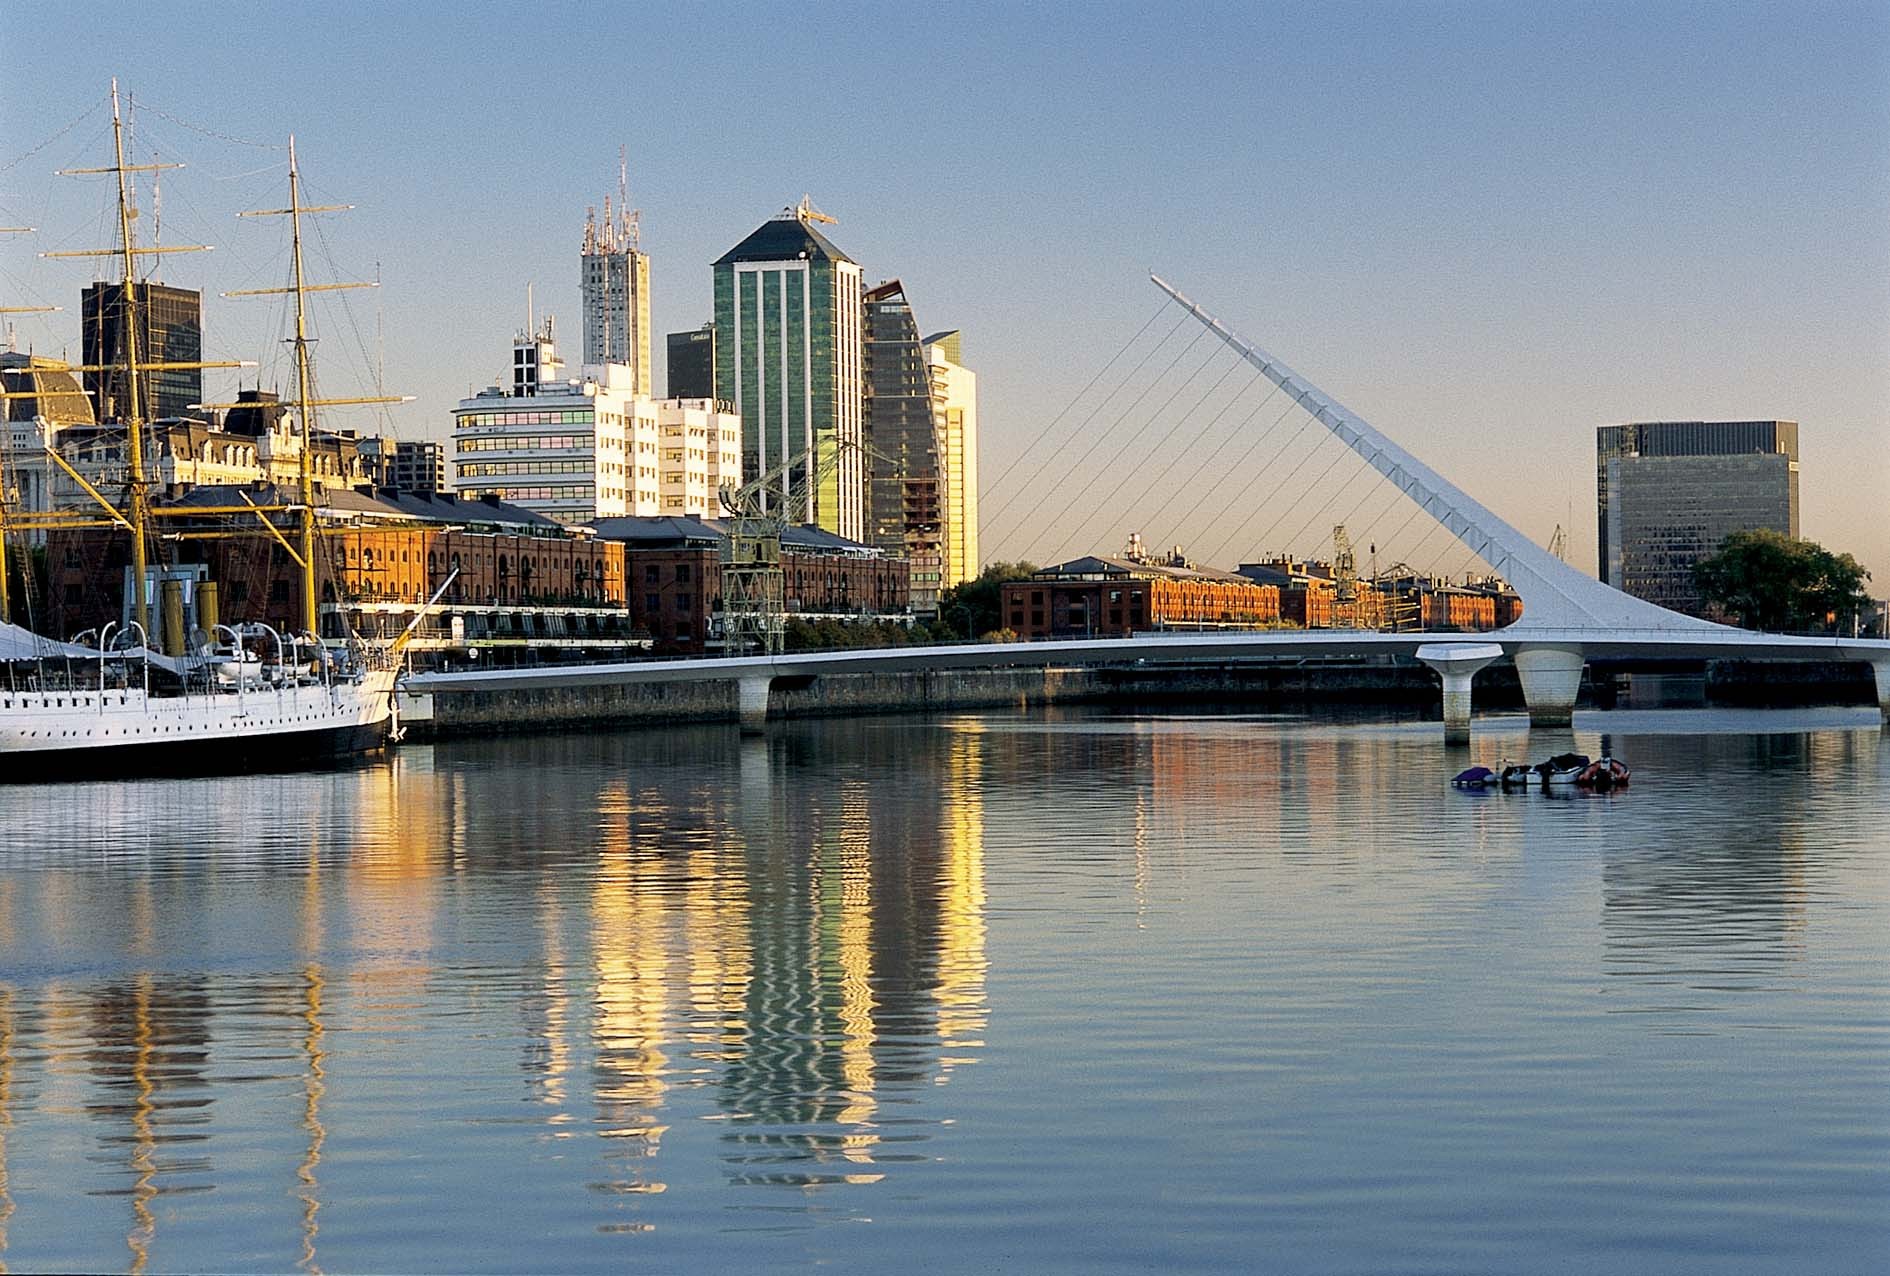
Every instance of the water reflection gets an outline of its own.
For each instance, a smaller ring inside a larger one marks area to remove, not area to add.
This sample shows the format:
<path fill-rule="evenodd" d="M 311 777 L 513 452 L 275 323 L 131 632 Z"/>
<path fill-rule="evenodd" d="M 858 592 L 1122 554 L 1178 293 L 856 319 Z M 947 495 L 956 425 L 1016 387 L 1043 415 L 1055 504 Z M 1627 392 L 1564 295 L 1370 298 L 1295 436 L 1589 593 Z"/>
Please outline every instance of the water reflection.
<path fill-rule="evenodd" d="M 0 836 L 0 1259 L 31 1267 L 421 1268 L 446 1245 L 489 1247 L 495 1267 L 544 1265 L 529 1237 L 562 1236 L 579 1266 L 609 1266 L 640 1245 L 659 1268 L 702 1240 L 925 1212 L 942 1184 L 1016 1184 L 1016 1149 L 1132 1212 L 1155 1176 L 1218 1206 L 1192 1218 L 1202 1236 L 1232 1217 L 1332 1221 L 1301 1181 L 1357 1206 L 1344 1158 L 1475 1087 L 1482 1106 L 1429 1145 L 1445 1153 L 1512 1120 L 1551 1141 L 1589 1036 L 1611 1030 L 1613 1050 L 1790 1022 L 1851 865 L 1870 865 L 1885 764 L 1875 732 L 1616 736 L 1608 742 L 1640 766 L 1635 789 L 1598 800 L 1450 793 L 1432 725 L 1073 713 L 801 725 L 753 740 L 722 729 L 485 742 L 407 750 L 387 765 L 316 775 L 9 790 Z M 1099 1206 L 1060 1199 L 1099 1236 L 1128 1226 Z M 1003 939 L 1006 1003 L 992 1007 L 994 933 Z M 1523 733 L 1488 747 L 1541 753 Z M 992 1096 L 998 1078 L 1039 1101 Z"/>
<path fill-rule="evenodd" d="M 322 995 L 325 981 L 320 966 L 312 964 L 304 970 L 303 1034 L 302 1045 L 305 1061 L 303 1127 L 307 1137 L 305 1153 L 296 1170 L 298 1197 L 302 1205 L 301 1250 L 298 1266 L 305 1271 L 320 1272 L 316 1259 L 317 1217 L 321 1207 L 317 1174 L 327 1133 L 321 1119 L 320 1106 L 326 1091 L 324 1036 L 326 1031 L 322 1018 Z"/>
<path fill-rule="evenodd" d="M 83 1059 L 94 1084 L 85 1111 L 95 1125 L 103 1183 L 88 1190 L 90 1196 L 128 1198 L 131 1219 L 125 1238 L 134 1274 L 145 1271 L 158 1226 L 151 1202 L 161 1194 L 210 1190 L 213 1165 L 208 1149 L 211 1096 L 207 1079 L 210 1004 L 202 977 L 158 979 L 148 972 L 73 996 L 88 1024 Z"/>
<path fill-rule="evenodd" d="M 1689 736 L 1660 740 L 1628 737 L 1619 744 L 1626 755 L 1657 749 L 1663 761 L 1658 792 L 1645 785 L 1619 797 L 1642 805 L 1632 837 L 1611 841 L 1604 861 L 1602 931 L 1607 946 L 1605 972 L 1637 989 L 1625 1011 L 1656 1016 L 1666 1031 L 1703 1032 L 1711 1026 L 1702 1017 L 1779 986 L 1805 958 L 1811 865 L 1839 850 L 1820 832 L 1841 824 L 1850 799 L 1842 789 L 1876 743 L 1863 733 L 1776 733 L 1739 736 Z M 1861 829 L 1870 817 L 1859 811 Z"/>
<path fill-rule="evenodd" d="M 215 1089 L 206 1079 L 212 1041 L 228 1037 L 245 1057 L 280 1060 L 245 1079 L 296 1087 L 295 1105 L 245 1105 L 241 1122 L 280 1120 L 298 1142 L 293 1175 L 301 1268 L 315 1271 L 331 1140 L 364 1134 L 327 1109 L 333 1068 L 412 1067 L 472 1036 L 516 1036 L 515 1067 L 554 1141 L 587 1124 L 598 1149 L 586 1188 L 611 1202 L 613 1228 L 635 1230 L 641 1208 L 621 1202 L 666 1191 L 665 1144 L 679 1120 L 711 1132 L 729 1184 L 810 1188 L 877 1182 L 942 1118 L 914 1112 L 912 1095 L 975 1059 L 985 1027 L 982 734 L 971 730 L 896 740 L 886 767 L 819 734 L 743 742 L 726 733 L 533 741 L 407 752 L 389 766 L 313 776 L 206 782 L 187 800 L 175 784 L 22 791 L 0 826 L 0 852 L 17 871 L 3 881 L 8 965 L 69 959 L 71 976 L 9 991 L 0 1004 L 0 1251 L 21 1225 L 6 1169 L 20 998 L 45 1008 L 39 1068 L 57 1071 L 75 1036 L 86 1079 L 82 1113 L 116 1175 L 97 1173 L 88 1191 L 127 1198 L 130 1267 L 142 1271 L 157 1239 L 156 1197 L 217 1184 Z M 169 971 L 179 958 L 213 968 L 233 960 L 259 966 L 257 983 Z M 51 851 L 35 833 L 74 795 L 61 824 L 68 851 Z"/>
<path fill-rule="evenodd" d="M 8 1140 L 12 1130 L 16 1097 L 14 1087 L 16 1025 L 14 1007 L 16 994 L 11 987 L 0 985 L 0 1272 L 6 1269 L 5 1258 L 8 1246 L 8 1227 L 16 1207 L 12 1193 L 8 1154 Z"/>

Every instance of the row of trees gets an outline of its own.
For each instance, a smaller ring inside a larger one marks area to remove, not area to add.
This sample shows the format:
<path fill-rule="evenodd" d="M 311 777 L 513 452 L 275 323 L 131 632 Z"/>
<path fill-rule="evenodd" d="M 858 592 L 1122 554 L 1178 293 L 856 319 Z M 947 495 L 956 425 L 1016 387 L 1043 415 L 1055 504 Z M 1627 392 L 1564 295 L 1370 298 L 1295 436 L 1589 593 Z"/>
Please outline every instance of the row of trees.
<path fill-rule="evenodd" d="M 1028 562 L 1001 562 L 988 565 L 979 576 L 943 591 L 937 619 L 908 626 L 892 621 L 868 621 L 846 622 L 828 619 L 810 621 L 791 616 L 786 623 L 783 643 L 787 651 L 842 650 L 955 643 L 981 639 L 995 641 L 1016 637 L 1002 625 L 1001 586 L 1008 581 L 1026 578 L 1038 569 Z"/>
<path fill-rule="evenodd" d="M 1732 533 L 1717 553 L 1694 565 L 1694 578 L 1705 604 L 1745 628 L 1778 633 L 1849 633 L 1873 605 L 1863 586 L 1871 576 L 1849 553 L 1834 553 L 1811 541 L 1796 539 L 1772 529 Z"/>

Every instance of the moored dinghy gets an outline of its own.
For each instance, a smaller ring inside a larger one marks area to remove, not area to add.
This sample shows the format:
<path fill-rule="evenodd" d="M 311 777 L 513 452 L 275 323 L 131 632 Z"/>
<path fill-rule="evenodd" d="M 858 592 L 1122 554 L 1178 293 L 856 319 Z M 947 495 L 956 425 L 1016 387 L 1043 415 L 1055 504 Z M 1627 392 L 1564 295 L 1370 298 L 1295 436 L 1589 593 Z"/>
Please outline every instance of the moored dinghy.
<path fill-rule="evenodd" d="M 1563 753 L 1537 764 L 1533 769 L 1541 778 L 1544 787 L 1571 784 L 1590 766 L 1591 759 L 1586 755 L 1575 753 Z"/>
<path fill-rule="evenodd" d="M 1596 760 L 1583 770 L 1574 780 L 1574 784 L 1601 790 L 1627 786 L 1631 778 L 1631 771 L 1624 763 L 1610 756 L 1605 756 Z"/>

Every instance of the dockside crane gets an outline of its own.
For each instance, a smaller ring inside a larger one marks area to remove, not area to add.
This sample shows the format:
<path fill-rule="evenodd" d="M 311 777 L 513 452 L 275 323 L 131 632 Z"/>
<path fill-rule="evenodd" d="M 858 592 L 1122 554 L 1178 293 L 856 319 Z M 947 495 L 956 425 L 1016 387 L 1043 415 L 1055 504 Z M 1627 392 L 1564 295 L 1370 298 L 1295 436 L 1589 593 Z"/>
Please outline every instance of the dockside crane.
<path fill-rule="evenodd" d="M 720 553 L 725 650 L 729 654 L 779 654 L 783 648 L 786 615 L 782 541 L 786 529 L 808 520 L 810 495 L 836 474 L 849 455 L 857 455 L 862 464 L 885 459 L 862 443 L 832 439 L 818 442 L 740 487 L 725 484 L 719 492 L 727 534 Z"/>

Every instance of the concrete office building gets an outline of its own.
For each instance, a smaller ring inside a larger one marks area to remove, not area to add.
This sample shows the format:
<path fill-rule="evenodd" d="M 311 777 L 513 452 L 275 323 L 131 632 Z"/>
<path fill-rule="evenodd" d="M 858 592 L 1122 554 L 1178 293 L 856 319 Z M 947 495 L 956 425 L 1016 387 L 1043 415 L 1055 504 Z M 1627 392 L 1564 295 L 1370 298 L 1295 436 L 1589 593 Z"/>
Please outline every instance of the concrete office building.
<path fill-rule="evenodd" d="M 811 452 L 836 463 L 816 485 L 809 482 L 811 465 L 798 464 L 784 485 L 797 517 L 857 542 L 864 536 L 864 470 L 858 450 L 845 446 L 863 441 L 861 268 L 814 228 L 814 221 L 831 221 L 804 200 L 765 223 L 713 263 L 717 398 L 731 404 L 743 421 L 743 469 L 752 478 Z"/>
<path fill-rule="evenodd" d="M 1726 422 L 1652 422 L 1599 427 L 1597 438 L 1598 574 L 1603 581 L 1630 594 L 1688 614 L 1700 614 L 1701 602 L 1693 581 L 1693 565 L 1716 552 L 1730 533 L 1768 528 L 1796 537 L 1800 534 L 1798 423 L 1769 420 Z"/>
<path fill-rule="evenodd" d="M 962 364 L 961 333 L 951 329 L 925 338 L 934 410 L 938 418 L 943 516 L 943 559 L 941 584 L 944 589 L 976 577 L 981 569 L 978 529 L 977 402 L 976 375 Z"/>
<path fill-rule="evenodd" d="M 438 442 L 426 440 L 394 440 L 381 435 L 360 439 L 359 450 L 371 481 L 375 486 L 420 493 L 443 493 L 450 490 L 444 446 Z"/>
<path fill-rule="evenodd" d="M 660 513 L 659 433 L 649 399 L 635 393 L 632 369 L 622 363 L 583 367 L 578 377 L 566 378 L 555 346 L 553 325 L 549 319 L 538 332 L 521 334 L 514 340 L 511 384 L 494 385 L 459 403 L 454 411 L 455 493 L 468 500 L 490 496 L 568 525 L 588 524 L 600 517 Z"/>
<path fill-rule="evenodd" d="M 652 394 L 651 367 L 649 257 L 640 250 L 638 214 L 624 207 L 614 208 L 607 197 L 601 224 L 593 213 L 587 215 L 582 244 L 581 280 L 584 320 L 583 340 L 584 366 L 625 365 L 629 373 L 616 379 L 633 393 L 647 397 Z"/>
<path fill-rule="evenodd" d="M 635 390 L 634 369 L 618 362 L 583 367 L 576 378 L 566 378 L 549 320 L 539 332 L 522 334 L 514 341 L 511 384 L 491 386 L 455 407 L 455 493 L 470 500 L 490 496 L 568 525 L 587 525 L 600 518 L 717 513 L 716 487 L 739 477 L 739 420 L 711 400 L 653 400 Z"/>
<path fill-rule="evenodd" d="M 660 492 L 662 515 L 715 517 L 721 514 L 718 491 L 724 486 L 741 486 L 741 419 L 712 398 L 694 399 L 672 397 L 654 403 L 660 443 Z"/>

